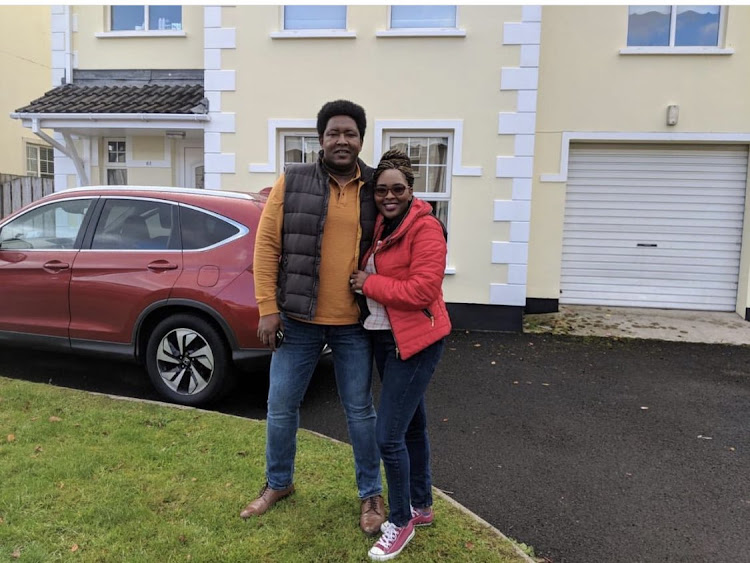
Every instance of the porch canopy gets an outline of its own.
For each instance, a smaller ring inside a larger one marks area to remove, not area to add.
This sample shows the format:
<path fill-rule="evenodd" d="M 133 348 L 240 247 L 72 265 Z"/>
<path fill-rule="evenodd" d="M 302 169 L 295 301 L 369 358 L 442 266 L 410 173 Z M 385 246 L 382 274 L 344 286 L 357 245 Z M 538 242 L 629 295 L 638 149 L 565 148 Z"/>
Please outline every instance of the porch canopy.
<path fill-rule="evenodd" d="M 22 124 L 38 136 L 70 158 L 75 166 L 80 186 L 90 185 L 84 165 L 73 141 L 73 137 L 116 136 L 139 134 L 155 134 L 166 135 L 170 130 L 203 135 L 205 125 L 210 119 L 208 115 L 208 101 L 205 97 L 202 83 L 181 83 L 170 80 L 160 82 L 149 75 L 148 84 L 133 79 L 133 71 L 129 71 L 129 80 L 85 79 L 56 87 L 30 103 L 10 114 L 12 118 L 21 120 Z M 57 139 L 47 134 L 43 129 L 52 130 L 60 134 Z"/>

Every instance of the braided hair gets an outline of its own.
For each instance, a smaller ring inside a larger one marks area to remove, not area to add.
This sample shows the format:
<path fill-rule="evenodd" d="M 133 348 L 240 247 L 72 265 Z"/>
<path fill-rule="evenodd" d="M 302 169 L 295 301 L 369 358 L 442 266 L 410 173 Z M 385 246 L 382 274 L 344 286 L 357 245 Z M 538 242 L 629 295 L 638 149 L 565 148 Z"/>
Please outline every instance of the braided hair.
<path fill-rule="evenodd" d="M 410 158 L 403 152 L 397 149 L 392 149 L 387 151 L 383 154 L 374 174 L 373 181 L 376 184 L 379 177 L 385 170 L 392 169 L 400 171 L 404 176 L 409 187 L 413 189 L 414 181 L 414 174 Z"/>

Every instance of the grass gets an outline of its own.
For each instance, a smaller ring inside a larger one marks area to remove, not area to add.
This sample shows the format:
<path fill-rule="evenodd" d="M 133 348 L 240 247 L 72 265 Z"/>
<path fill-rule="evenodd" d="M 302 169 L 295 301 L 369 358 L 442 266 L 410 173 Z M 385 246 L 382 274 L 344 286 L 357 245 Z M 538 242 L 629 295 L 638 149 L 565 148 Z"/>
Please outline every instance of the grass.
<path fill-rule="evenodd" d="M 197 410 L 126 401 L 0 377 L 0 561 L 48 562 L 59 561 L 101 562 L 238 561 L 266 562 L 369 561 L 366 554 L 373 541 L 358 530 L 359 512 L 350 447 L 301 430 L 299 435 L 296 476 L 297 493 L 260 518 L 243 521 L 238 513 L 256 494 L 264 479 L 265 423 Z M 522 561 L 512 544 L 441 498 L 435 498 L 436 522 L 431 528 L 421 529 L 397 561 L 436 561 L 509 562 Z"/>

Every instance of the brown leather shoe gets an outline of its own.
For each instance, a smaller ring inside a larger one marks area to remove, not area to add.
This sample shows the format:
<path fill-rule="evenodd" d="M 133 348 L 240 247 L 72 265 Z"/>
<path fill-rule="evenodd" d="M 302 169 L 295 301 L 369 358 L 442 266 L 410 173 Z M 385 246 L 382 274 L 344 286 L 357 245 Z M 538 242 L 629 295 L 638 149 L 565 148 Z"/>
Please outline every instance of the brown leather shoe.
<path fill-rule="evenodd" d="M 263 514 L 278 501 L 290 495 L 294 492 L 294 486 L 293 484 L 286 488 L 281 490 L 275 490 L 270 488 L 267 482 L 259 492 L 259 497 L 247 505 L 244 510 L 240 513 L 241 518 L 246 519 L 252 516 L 259 516 Z"/>
<path fill-rule="evenodd" d="M 362 500 L 361 505 L 360 527 L 367 535 L 374 535 L 380 532 L 381 525 L 385 520 L 385 509 L 383 497 L 380 495 L 376 495 Z"/>

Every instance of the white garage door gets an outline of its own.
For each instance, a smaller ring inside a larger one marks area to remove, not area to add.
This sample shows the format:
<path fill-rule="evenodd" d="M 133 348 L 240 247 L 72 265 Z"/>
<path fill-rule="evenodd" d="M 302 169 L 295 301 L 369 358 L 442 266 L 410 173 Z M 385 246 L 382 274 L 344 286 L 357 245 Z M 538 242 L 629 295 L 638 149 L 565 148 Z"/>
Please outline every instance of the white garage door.
<path fill-rule="evenodd" d="M 571 147 L 566 197 L 560 303 L 733 311 L 736 303 L 748 158 L 747 148 L 730 146 L 576 145 Z"/>

